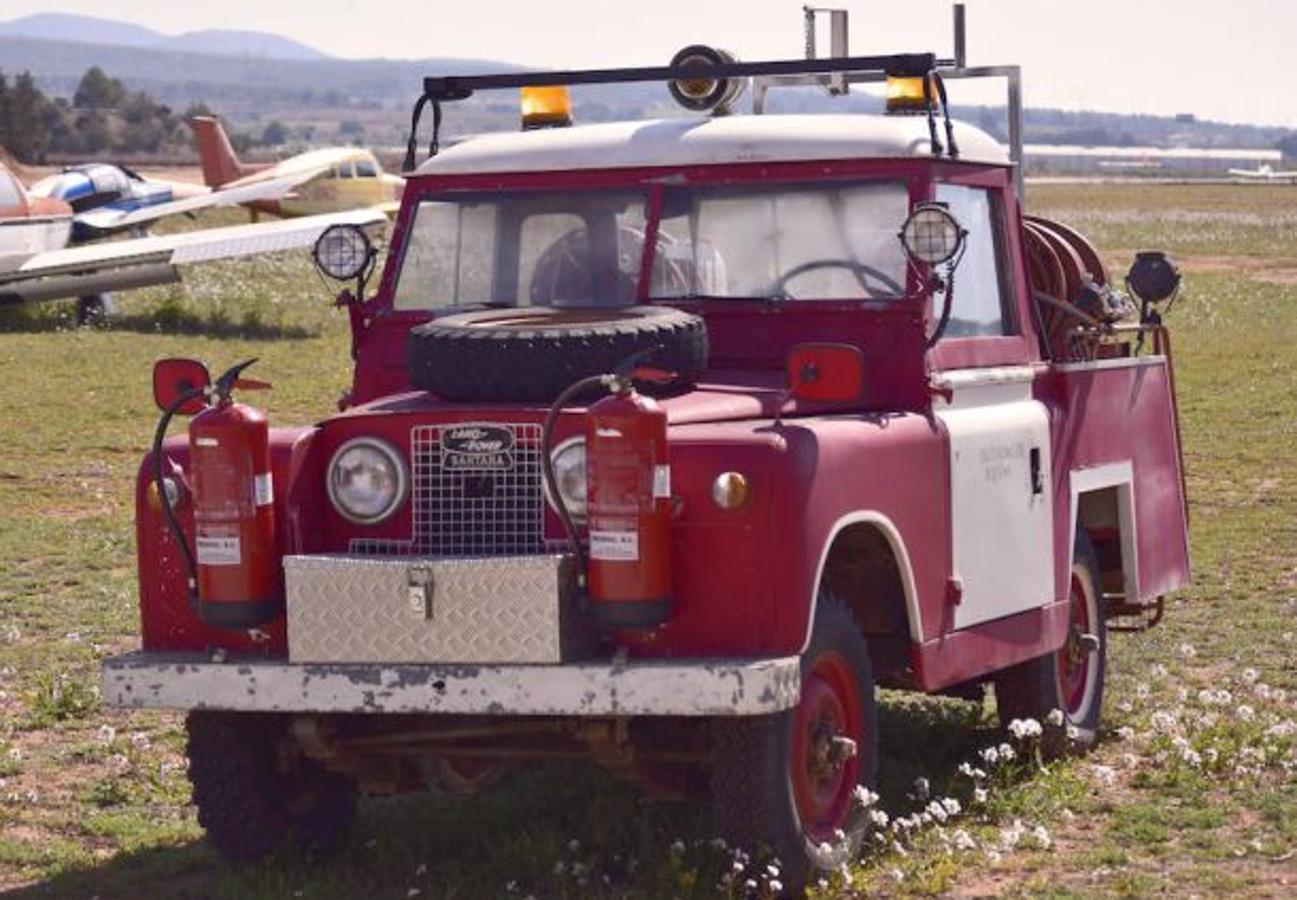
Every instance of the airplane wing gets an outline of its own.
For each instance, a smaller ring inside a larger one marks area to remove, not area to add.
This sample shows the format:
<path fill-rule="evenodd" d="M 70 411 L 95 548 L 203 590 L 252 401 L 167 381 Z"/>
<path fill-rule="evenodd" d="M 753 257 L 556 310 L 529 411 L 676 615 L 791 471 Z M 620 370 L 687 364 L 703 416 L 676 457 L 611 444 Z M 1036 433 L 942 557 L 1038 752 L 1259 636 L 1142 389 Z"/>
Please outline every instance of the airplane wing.
<path fill-rule="evenodd" d="M 40 253 L 22 260 L 17 266 L 0 271 L 0 305 L 74 297 L 179 281 L 177 266 L 290 250 L 313 245 L 325 228 L 338 224 L 371 225 L 386 222 L 386 217 L 378 209 L 363 209 L 308 217 L 93 244 Z"/>
<path fill-rule="evenodd" d="M 296 187 L 318 174 L 318 170 L 300 172 L 230 188 L 214 190 L 210 192 L 127 211 L 102 208 L 85 211 L 76 215 L 77 223 L 98 233 L 105 234 L 134 227 L 169 216 L 217 206 L 232 206 L 257 200 L 277 199 L 286 195 Z"/>

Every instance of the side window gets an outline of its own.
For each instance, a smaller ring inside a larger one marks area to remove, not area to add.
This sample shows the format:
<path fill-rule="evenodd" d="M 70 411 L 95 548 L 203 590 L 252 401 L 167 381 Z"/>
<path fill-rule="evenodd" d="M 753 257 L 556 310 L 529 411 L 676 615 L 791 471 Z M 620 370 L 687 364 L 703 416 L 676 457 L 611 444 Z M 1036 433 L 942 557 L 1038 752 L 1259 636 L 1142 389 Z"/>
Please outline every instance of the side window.
<path fill-rule="evenodd" d="M 935 199 L 945 204 L 968 232 L 966 249 L 953 277 L 953 308 L 946 334 L 950 337 L 994 336 L 1016 333 L 1017 329 L 1012 312 L 1011 289 L 1001 210 L 991 192 L 985 189 L 958 185 L 938 184 Z M 934 300 L 938 313 L 943 307 L 945 297 L 937 295 Z"/>
<path fill-rule="evenodd" d="M 334 168 L 335 177 L 341 179 L 349 179 L 353 177 L 353 169 L 351 161 L 347 161 L 339 164 Z"/>
<path fill-rule="evenodd" d="M 378 176 L 377 167 L 374 161 L 365 159 L 355 161 L 355 167 L 356 177 L 361 178 L 373 178 Z"/>

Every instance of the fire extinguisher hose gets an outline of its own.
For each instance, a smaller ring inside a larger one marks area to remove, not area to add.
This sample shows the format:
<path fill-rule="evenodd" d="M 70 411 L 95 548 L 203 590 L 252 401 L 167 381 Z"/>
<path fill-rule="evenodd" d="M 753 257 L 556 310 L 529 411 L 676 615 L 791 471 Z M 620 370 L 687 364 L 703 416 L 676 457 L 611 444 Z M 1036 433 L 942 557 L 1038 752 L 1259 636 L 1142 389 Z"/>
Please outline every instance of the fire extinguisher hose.
<path fill-rule="evenodd" d="M 551 455 L 553 431 L 563 407 L 575 397 L 596 387 L 612 387 L 616 381 L 616 376 L 604 374 L 581 379 L 566 388 L 555 400 L 549 409 L 542 427 L 541 446 L 542 473 L 546 487 L 562 524 L 578 569 L 579 585 L 584 589 L 587 567 L 584 549 L 581 544 L 576 527 L 562 494 L 558 488 Z"/>
<path fill-rule="evenodd" d="M 175 414 L 188 402 L 204 395 L 207 388 L 199 387 L 183 393 L 164 411 L 154 435 L 152 451 L 152 464 L 154 484 L 159 496 L 160 506 L 169 531 L 184 559 L 188 576 L 188 601 L 197 613 L 198 607 L 197 581 L 198 577 L 196 560 L 173 509 L 165 485 L 163 470 L 163 442 L 168 427 Z"/>

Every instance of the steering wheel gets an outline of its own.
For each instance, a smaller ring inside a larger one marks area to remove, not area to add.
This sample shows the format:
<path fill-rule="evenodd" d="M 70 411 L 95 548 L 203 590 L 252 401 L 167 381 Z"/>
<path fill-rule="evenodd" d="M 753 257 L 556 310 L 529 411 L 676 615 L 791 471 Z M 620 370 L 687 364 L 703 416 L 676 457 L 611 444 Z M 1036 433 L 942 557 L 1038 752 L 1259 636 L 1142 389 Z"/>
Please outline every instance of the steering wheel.
<path fill-rule="evenodd" d="M 822 269 L 837 268 L 847 269 L 853 273 L 868 298 L 898 297 L 904 295 L 904 288 L 883 272 L 869 265 L 852 260 L 828 258 L 803 262 L 779 276 L 767 291 L 775 299 L 797 299 L 786 290 L 788 282 L 805 273 Z M 872 279 L 880 283 L 884 290 L 882 293 L 872 290 L 866 279 Z"/>

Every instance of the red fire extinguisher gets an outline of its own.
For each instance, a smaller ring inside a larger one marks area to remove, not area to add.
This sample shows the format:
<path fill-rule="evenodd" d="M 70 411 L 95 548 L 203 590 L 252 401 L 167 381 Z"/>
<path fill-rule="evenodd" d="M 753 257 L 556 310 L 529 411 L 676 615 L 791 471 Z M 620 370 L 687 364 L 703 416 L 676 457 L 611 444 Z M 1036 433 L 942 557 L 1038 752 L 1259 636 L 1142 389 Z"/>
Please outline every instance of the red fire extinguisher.
<path fill-rule="evenodd" d="M 205 393 L 211 403 L 194 417 L 189 426 L 190 475 L 195 533 L 191 554 L 169 508 L 164 503 L 172 533 L 182 547 L 190 567 L 191 601 L 205 624 L 229 628 L 248 628 L 269 622 L 282 614 L 283 604 L 274 515 L 274 497 L 266 416 L 259 410 L 232 400 L 233 388 L 266 388 L 267 384 L 237 378 L 250 361 L 228 370 Z M 155 443 L 155 459 L 160 460 L 160 440 Z M 158 434 L 163 433 L 169 416 L 164 416 Z"/>
<path fill-rule="evenodd" d="M 592 612 L 601 623 L 620 627 L 652 628 L 668 620 L 673 606 L 671 556 L 671 481 L 667 453 L 667 414 L 657 402 L 636 392 L 627 379 L 618 382 L 614 393 L 591 406 L 587 412 L 586 433 L 587 461 L 587 514 L 589 549 L 587 584 Z"/>

